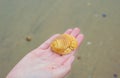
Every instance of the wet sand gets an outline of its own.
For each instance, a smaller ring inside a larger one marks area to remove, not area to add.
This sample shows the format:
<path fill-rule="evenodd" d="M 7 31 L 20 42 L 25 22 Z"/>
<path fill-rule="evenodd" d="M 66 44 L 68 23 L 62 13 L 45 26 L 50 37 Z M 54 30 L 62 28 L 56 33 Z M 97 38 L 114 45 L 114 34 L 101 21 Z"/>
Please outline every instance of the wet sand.
<path fill-rule="evenodd" d="M 120 77 L 120 23 L 120 4 L 119 6 L 120 1 L 118 0 L 39 0 L 0 0 L 0 78 L 5 78 L 9 71 L 14 67 L 17 62 L 29 52 L 37 47 L 52 35 L 56 33 L 62 33 L 68 28 L 72 28 L 77 27 L 81 28 L 81 32 L 85 35 L 85 39 L 83 43 L 77 52 L 75 61 L 72 67 L 72 71 L 71 72 L 67 78 L 113 78 L 117 75 L 118 78 Z"/>

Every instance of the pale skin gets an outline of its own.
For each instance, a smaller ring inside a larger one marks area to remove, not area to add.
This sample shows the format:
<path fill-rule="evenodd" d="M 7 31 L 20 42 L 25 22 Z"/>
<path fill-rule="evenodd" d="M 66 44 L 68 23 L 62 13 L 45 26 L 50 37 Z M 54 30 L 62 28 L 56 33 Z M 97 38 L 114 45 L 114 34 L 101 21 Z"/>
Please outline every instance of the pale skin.
<path fill-rule="evenodd" d="M 30 52 L 15 66 L 10 72 L 7 76 L 6 78 L 63 78 L 70 72 L 72 63 L 73 63 L 75 57 L 74 55 L 76 51 L 76 50 L 73 51 L 69 54 L 61 56 L 51 51 L 50 45 L 51 41 L 53 41 L 56 37 L 60 35 L 61 34 L 55 34 L 37 48 Z M 83 34 L 80 33 L 80 29 L 79 28 L 75 28 L 73 29 L 69 29 L 64 32 L 67 34 L 69 34 L 73 36 L 77 39 L 79 45 L 80 47 L 81 41 L 82 43 L 84 37 Z"/>

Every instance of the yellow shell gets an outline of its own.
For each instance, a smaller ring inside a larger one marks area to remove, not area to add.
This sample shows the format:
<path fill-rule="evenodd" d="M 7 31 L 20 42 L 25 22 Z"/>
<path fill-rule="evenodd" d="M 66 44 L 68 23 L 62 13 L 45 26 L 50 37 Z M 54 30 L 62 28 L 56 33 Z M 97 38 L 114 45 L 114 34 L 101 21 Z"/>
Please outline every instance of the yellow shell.
<path fill-rule="evenodd" d="M 61 55 L 67 54 L 74 50 L 78 47 L 78 43 L 76 39 L 72 36 L 67 34 L 63 34 L 59 36 L 54 40 L 53 40 L 50 46 L 51 46 L 51 49 L 52 51 Z"/>

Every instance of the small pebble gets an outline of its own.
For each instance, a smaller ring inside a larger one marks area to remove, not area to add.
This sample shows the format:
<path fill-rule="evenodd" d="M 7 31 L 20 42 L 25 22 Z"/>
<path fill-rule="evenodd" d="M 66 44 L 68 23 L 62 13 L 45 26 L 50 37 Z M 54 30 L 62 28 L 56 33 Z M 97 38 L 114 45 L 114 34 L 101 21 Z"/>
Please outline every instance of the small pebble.
<path fill-rule="evenodd" d="M 77 59 L 80 60 L 82 58 L 79 56 L 77 56 Z"/>
<path fill-rule="evenodd" d="M 32 40 L 31 36 L 27 36 L 26 38 L 26 42 L 27 40 L 28 42 Z"/>
<path fill-rule="evenodd" d="M 106 13 L 103 13 L 102 16 L 103 17 L 105 18 L 107 16 Z"/>
<path fill-rule="evenodd" d="M 117 74 L 113 74 L 114 78 L 117 78 Z"/>
<path fill-rule="evenodd" d="M 89 41 L 88 40 L 87 45 L 91 45 L 93 43 Z"/>

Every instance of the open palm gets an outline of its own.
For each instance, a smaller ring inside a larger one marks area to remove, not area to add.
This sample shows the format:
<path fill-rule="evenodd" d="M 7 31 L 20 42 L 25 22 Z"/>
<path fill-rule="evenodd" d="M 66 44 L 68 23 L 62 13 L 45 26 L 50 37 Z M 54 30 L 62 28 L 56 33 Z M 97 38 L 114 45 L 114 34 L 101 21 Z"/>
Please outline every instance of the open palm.
<path fill-rule="evenodd" d="M 50 45 L 52 40 L 54 40 L 58 35 L 59 37 L 59 34 L 55 34 L 46 41 L 41 45 L 37 48 L 26 55 L 13 69 L 8 75 L 7 78 L 62 78 L 70 71 L 72 63 L 74 59 L 74 53 L 77 51 L 75 50 L 69 54 L 61 56 L 51 51 Z M 69 34 L 73 36 L 77 39 L 79 46 L 80 44 L 81 43 L 83 39 L 83 35 L 81 33 L 80 35 L 80 30 L 79 28 L 75 28 L 73 29 L 69 29 L 64 33 Z"/>

